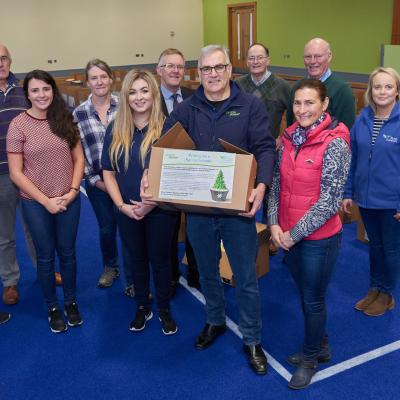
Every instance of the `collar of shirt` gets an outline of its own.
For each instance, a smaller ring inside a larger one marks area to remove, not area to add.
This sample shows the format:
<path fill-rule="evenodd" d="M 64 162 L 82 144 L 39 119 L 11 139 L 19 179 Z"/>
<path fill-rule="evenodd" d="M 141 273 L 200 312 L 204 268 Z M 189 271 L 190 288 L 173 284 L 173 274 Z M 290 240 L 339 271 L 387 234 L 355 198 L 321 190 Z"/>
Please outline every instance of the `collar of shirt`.
<path fill-rule="evenodd" d="M 0 91 L 4 93 L 8 93 L 9 89 L 14 87 L 17 86 L 18 82 L 18 80 L 15 75 L 10 72 L 8 77 L 6 81 L 7 84 L 5 89 L 4 92 L 0 88 Z"/>
<path fill-rule="evenodd" d="M 110 106 L 108 110 L 107 109 L 107 114 L 109 114 L 111 110 L 115 109 L 117 107 L 118 103 L 117 96 L 111 94 L 110 102 Z M 89 104 L 89 109 L 91 114 L 96 114 L 97 116 L 97 111 L 96 111 L 92 101 L 92 94 L 90 94 L 88 98 Z"/>
<path fill-rule="evenodd" d="M 266 71 L 262 78 L 259 80 L 257 81 L 251 74 L 251 78 L 253 82 L 256 86 L 259 86 L 263 84 L 271 75 L 271 71 L 267 70 Z"/>
<path fill-rule="evenodd" d="M 329 68 L 328 68 L 326 72 L 318 79 L 322 82 L 326 81 L 330 76 L 331 76 L 332 72 Z M 310 78 L 310 76 L 307 77 Z"/>
<path fill-rule="evenodd" d="M 172 92 L 162 85 L 160 87 L 161 93 L 163 97 L 169 114 L 171 114 L 171 113 L 173 109 L 173 97 L 172 97 L 174 93 Z M 181 92 L 181 88 L 179 88 L 176 93 L 177 95 L 177 100 L 179 103 L 183 101 L 183 97 Z"/>

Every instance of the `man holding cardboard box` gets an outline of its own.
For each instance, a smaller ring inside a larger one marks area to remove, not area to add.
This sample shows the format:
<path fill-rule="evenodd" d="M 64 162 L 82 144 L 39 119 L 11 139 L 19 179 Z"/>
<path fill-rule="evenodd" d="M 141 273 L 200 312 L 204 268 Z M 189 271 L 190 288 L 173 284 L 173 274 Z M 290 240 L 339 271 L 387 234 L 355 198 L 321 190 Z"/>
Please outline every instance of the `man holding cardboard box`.
<path fill-rule="evenodd" d="M 258 164 L 255 188 L 251 192 L 249 200 L 251 204 L 250 211 L 237 215 L 227 215 L 221 212 L 212 214 L 187 212 L 187 231 L 197 260 L 202 290 L 206 300 L 207 323 L 195 342 L 196 349 L 203 350 L 212 344 L 216 338 L 226 332 L 224 293 L 219 273 L 220 245 L 222 240 L 236 280 L 237 302 L 239 313 L 239 329 L 243 336 L 244 349 L 251 367 L 257 374 L 265 374 L 267 370 L 267 360 L 261 346 L 261 307 L 255 265 L 257 250 L 257 236 L 254 216 L 261 206 L 265 191 L 272 179 L 272 172 L 275 159 L 275 141 L 269 133 L 269 119 L 264 104 L 256 97 L 242 92 L 236 84 L 230 80 L 232 69 L 228 54 L 222 46 L 210 45 L 202 49 L 198 64 L 201 85 L 192 97 L 182 102 L 166 121 L 164 128 L 164 133 L 177 122 L 181 124 L 200 151 L 225 151 L 218 139 L 222 139 L 254 155 Z M 150 187 L 146 170 L 142 182 L 142 197 L 146 202 L 151 198 L 151 194 L 145 191 Z M 240 192 L 244 188 L 233 188 Z"/>

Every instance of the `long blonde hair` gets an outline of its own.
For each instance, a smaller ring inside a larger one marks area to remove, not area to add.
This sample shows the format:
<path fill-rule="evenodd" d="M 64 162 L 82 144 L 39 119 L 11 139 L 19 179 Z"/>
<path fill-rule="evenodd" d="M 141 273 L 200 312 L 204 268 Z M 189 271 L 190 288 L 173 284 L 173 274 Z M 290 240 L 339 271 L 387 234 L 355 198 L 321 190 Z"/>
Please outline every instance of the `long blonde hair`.
<path fill-rule="evenodd" d="M 133 69 L 124 78 L 121 89 L 119 107 L 114 122 L 112 133 L 112 140 L 109 152 L 111 162 L 115 169 L 119 172 L 118 161 L 124 151 L 124 164 L 125 172 L 128 168 L 132 141 L 135 127 L 133 117 L 133 112 L 129 104 L 129 92 L 133 83 L 140 78 L 146 82 L 153 97 L 153 102 L 147 132 L 142 141 L 140 149 L 140 159 L 143 167 L 144 165 L 146 156 L 152 144 L 160 137 L 164 120 L 164 116 L 161 110 L 161 106 L 160 93 L 157 82 L 151 72 L 146 70 L 139 70 Z"/>

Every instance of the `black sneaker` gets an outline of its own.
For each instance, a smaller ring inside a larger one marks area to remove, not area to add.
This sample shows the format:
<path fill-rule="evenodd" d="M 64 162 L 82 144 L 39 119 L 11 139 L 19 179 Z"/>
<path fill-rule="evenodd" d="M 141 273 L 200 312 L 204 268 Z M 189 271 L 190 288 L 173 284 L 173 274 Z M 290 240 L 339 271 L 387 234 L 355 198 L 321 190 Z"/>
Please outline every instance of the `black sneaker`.
<path fill-rule="evenodd" d="M 54 333 L 61 333 L 66 331 L 68 327 L 67 326 L 65 322 L 61 312 L 58 308 L 54 307 L 49 310 L 48 317 L 48 319 L 50 326 L 51 331 Z"/>
<path fill-rule="evenodd" d="M 65 304 L 65 309 L 64 313 L 67 319 L 67 322 L 69 326 L 74 327 L 81 325 L 82 325 L 83 321 L 78 308 L 77 304 L 74 301 L 73 303 L 66 305 Z"/>
<path fill-rule="evenodd" d="M 147 321 L 151 319 L 153 316 L 153 314 L 151 310 L 142 306 L 139 306 L 136 312 L 135 319 L 131 322 L 129 330 L 134 331 L 140 331 L 144 329 Z"/>
<path fill-rule="evenodd" d="M 0 324 L 1 324 L 5 323 L 9 321 L 11 317 L 11 314 L 4 312 L 0 311 Z"/>
<path fill-rule="evenodd" d="M 176 323 L 173 318 L 169 309 L 164 309 L 166 310 L 159 310 L 159 319 L 161 323 L 162 327 L 162 330 L 165 335 L 171 335 L 176 333 L 178 329 Z"/>

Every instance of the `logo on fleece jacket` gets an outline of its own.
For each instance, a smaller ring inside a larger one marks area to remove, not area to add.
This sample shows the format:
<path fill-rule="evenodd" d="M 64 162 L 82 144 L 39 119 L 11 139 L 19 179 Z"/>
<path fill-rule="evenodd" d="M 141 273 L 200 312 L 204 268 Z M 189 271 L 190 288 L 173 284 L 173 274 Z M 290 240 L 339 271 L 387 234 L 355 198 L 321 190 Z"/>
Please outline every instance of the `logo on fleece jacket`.
<path fill-rule="evenodd" d="M 384 137 L 385 141 L 392 143 L 398 143 L 398 138 L 387 134 L 383 134 L 383 139 Z"/>
<path fill-rule="evenodd" d="M 240 115 L 240 112 L 234 111 L 228 111 L 227 110 L 226 115 L 230 117 L 235 117 Z"/>

